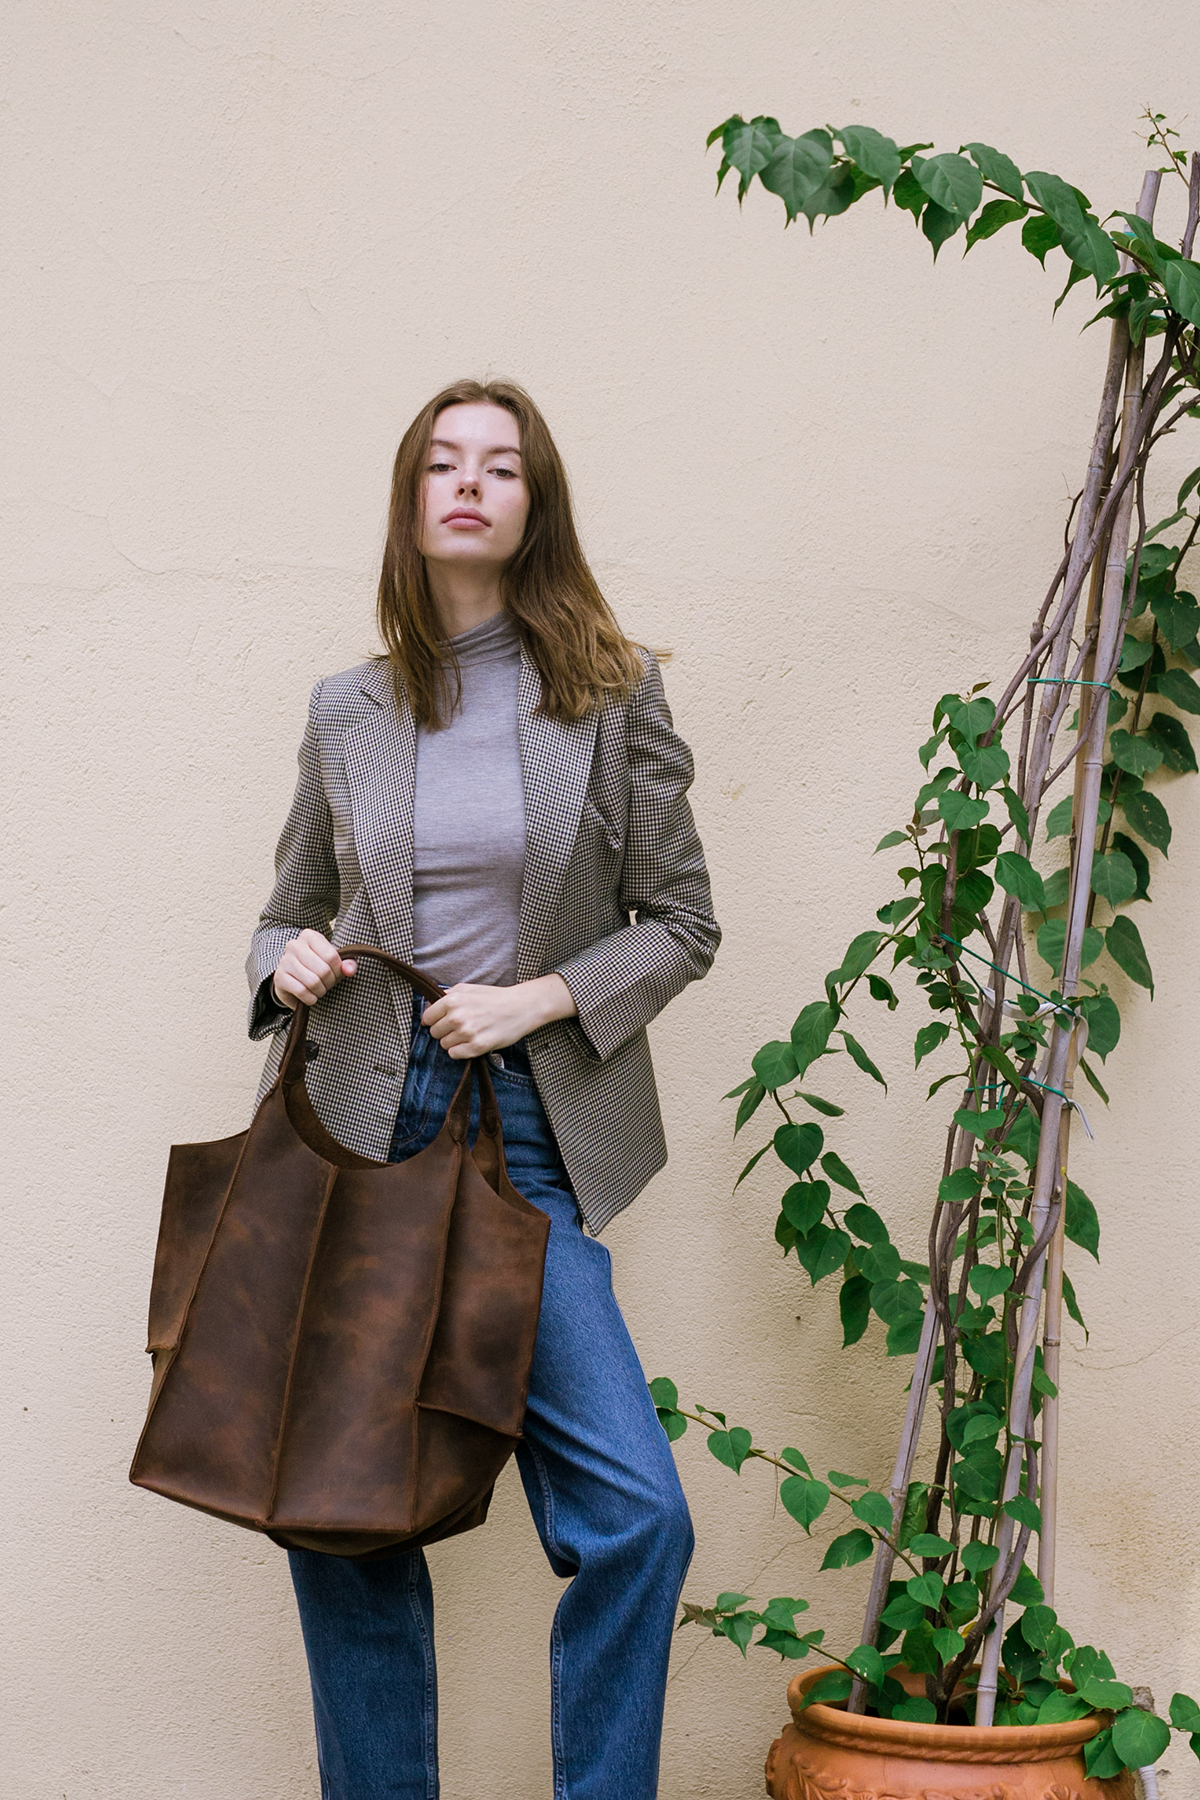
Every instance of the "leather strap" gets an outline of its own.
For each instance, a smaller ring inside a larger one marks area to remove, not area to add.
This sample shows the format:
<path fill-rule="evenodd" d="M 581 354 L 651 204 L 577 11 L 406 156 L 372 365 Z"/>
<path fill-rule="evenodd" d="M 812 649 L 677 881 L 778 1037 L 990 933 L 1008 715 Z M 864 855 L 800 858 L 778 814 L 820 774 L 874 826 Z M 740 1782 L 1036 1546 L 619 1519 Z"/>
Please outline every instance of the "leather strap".
<path fill-rule="evenodd" d="M 377 947 L 356 944 L 337 947 L 342 960 L 357 960 L 365 956 L 375 958 L 401 977 L 408 985 L 432 1002 L 443 997 L 444 991 L 438 984 L 408 964 Z M 300 1078 L 304 1072 L 309 1006 L 299 1001 L 294 1011 L 280 1068 L 280 1079 L 288 1087 Z M 492 1108 L 496 1104 L 493 1095 Z"/>
<path fill-rule="evenodd" d="M 456 1142 L 465 1143 L 469 1127 L 471 1095 L 477 1083 L 480 1096 L 480 1127 L 473 1154 L 478 1168 L 493 1189 L 498 1190 L 500 1178 L 505 1171 L 502 1122 L 486 1054 L 477 1058 L 465 1059 L 463 1075 L 447 1109 L 446 1121 Z M 284 1089 L 304 1081 L 306 1062 L 307 1021 L 310 1007 L 298 1002 L 290 1027 L 278 1079 Z M 438 984 L 408 964 L 375 946 L 351 945 L 338 947 L 343 960 L 368 956 L 378 959 L 431 1002 L 443 997 L 444 992 Z"/>
<path fill-rule="evenodd" d="M 501 1176 L 506 1173 L 500 1114 L 491 1077 L 488 1058 L 484 1056 L 473 1060 L 469 1065 L 475 1072 L 479 1087 L 481 1106 L 480 1128 L 472 1152 L 477 1167 L 484 1178 L 494 1190 L 499 1191 Z"/>
<path fill-rule="evenodd" d="M 382 962 L 399 975 L 413 988 L 431 1002 L 443 998 L 444 990 L 434 981 L 403 961 L 378 948 L 365 945 L 348 945 L 339 948 L 339 955 L 344 960 L 351 959 L 356 960 L 364 956 L 372 957 Z"/>
<path fill-rule="evenodd" d="M 471 1059 L 464 1059 L 464 1072 L 447 1110 L 446 1119 L 457 1142 L 465 1142 L 468 1133 L 471 1096 L 474 1085 L 478 1083 L 480 1098 L 480 1127 L 473 1153 L 480 1171 L 495 1190 L 498 1184 L 498 1173 L 503 1164 L 503 1143 L 501 1119 L 486 1055 Z"/>

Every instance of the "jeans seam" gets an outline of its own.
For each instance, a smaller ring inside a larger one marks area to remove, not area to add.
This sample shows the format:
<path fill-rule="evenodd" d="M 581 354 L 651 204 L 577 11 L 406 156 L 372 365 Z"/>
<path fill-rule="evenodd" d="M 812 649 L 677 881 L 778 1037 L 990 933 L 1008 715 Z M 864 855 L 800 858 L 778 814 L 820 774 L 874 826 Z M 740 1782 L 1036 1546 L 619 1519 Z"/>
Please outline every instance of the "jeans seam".
<path fill-rule="evenodd" d="M 320 1800 L 331 1800 L 331 1792 L 325 1768 L 322 1750 L 320 1729 L 318 1724 L 315 1729 L 317 1749 L 317 1763 L 320 1787 Z"/>
<path fill-rule="evenodd" d="M 389 1152 L 389 1161 L 396 1161 L 405 1159 L 393 1153 L 405 1150 L 416 1144 L 425 1131 L 430 1119 L 430 1110 L 427 1106 L 422 1110 L 418 1121 L 415 1126 L 402 1137 L 398 1137 L 397 1131 L 403 1111 L 401 1106 L 394 1127 Z"/>
<path fill-rule="evenodd" d="M 413 1554 L 413 1565 L 408 1582 L 408 1600 L 421 1642 L 425 1671 L 423 1704 L 426 1771 L 426 1793 L 429 1800 L 437 1800 L 439 1785 L 438 1777 L 435 1712 L 436 1676 L 432 1644 L 417 1590 L 420 1573 L 421 1552 Z"/>
<path fill-rule="evenodd" d="M 567 1800 L 565 1747 L 563 1737 L 561 1694 L 563 1645 L 557 1610 L 551 1628 L 551 1743 L 554 1774 L 554 1800 Z"/>
<path fill-rule="evenodd" d="M 563 1737 L 561 1693 L 563 1644 L 557 1609 L 551 1628 L 551 1743 L 554 1772 L 554 1800 L 566 1800 L 566 1761 Z M 553 1553 L 564 1562 L 569 1561 L 556 1537 L 553 1493 L 544 1462 L 536 1447 L 525 1440 L 531 1462 L 536 1473 L 545 1511 L 546 1540 Z"/>
<path fill-rule="evenodd" d="M 553 1494 L 543 1460 L 537 1448 L 526 1439 L 526 1445 L 529 1455 L 537 1474 L 546 1514 L 546 1531 L 547 1541 L 556 1556 L 565 1563 L 570 1560 L 558 1542 L 556 1536 Z"/>

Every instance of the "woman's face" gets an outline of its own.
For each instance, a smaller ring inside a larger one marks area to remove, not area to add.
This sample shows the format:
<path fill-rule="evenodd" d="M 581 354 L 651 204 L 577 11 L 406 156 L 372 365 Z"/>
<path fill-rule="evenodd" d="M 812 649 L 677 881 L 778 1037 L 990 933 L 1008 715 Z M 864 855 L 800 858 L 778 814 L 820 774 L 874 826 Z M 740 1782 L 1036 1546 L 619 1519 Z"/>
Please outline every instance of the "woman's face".
<path fill-rule="evenodd" d="M 529 510 L 529 496 L 523 473 L 518 422 L 508 410 L 490 403 L 466 403 L 449 406 L 435 418 L 428 462 L 423 480 L 421 550 L 428 561 L 500 569 L 512 559 L 521 543 Z"/>

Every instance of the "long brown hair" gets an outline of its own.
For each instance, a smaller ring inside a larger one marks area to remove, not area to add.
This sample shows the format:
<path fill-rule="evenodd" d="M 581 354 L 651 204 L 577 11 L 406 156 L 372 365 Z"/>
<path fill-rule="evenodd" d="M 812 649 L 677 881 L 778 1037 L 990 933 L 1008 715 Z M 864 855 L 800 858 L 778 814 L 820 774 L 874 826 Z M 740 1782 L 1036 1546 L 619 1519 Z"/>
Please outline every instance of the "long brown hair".
<path fill-rule="evenodd" d="M 447 406 L 487 402 L 506 409 L 519 424 L 523 471 L 531 502 L 521 546 L 501 575 L 501 597 L 543 682 L 540 710 L 560 719 L 579 718 L 610 695 L 628 692 L 641 678 L 644 666 L 636 648 L 621 631 L 584 558 L 576 531 L 566 471 L 542 413 L 523 389 L 509 382 L 462 380 L 443 389 L 423 407 L 404 434 L 395 457 L 386 541 L 377 599 L 378 626 L 398 687 L 402 685 L 417 721 L 426 728 L 447 724 L 461 693 L 458 666 L 444 641 L 420 546 L 423 481 L 435 419 Z"/>

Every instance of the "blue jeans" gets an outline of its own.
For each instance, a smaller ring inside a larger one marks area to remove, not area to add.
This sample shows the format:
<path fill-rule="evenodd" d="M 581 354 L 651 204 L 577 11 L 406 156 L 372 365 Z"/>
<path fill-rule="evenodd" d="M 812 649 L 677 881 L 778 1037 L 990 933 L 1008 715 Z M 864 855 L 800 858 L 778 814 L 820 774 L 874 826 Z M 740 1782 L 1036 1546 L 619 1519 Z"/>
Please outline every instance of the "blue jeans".
<path fill-rule="evenodd" d="M 500 1052 L 504 1067 L 492 1066 L 510 1178 L 551 1220 L 544 1289 L 523 1438 L 515 1456 L 532 1515 L 551 1568 L 568 1582 L 550 1634 L 554 1800 L 653 1800 L 656 1789 L 668 1652 L 679 1596 L 693 1548 L 692 1527 L 667 1440 L 659 1425 L 639 1361 L 612 1291 L 610 1253 L 582 1230 L 575 1199 L 521 1044 Z M 289 1552 L 313 1689 L 322 1800 L 435 1800 L 438 1793 L 436 1680 L 432 1588 L 424 1554 L 419 1549 L 368 1563 L 304 1550 Z M 433 1140 L 463 1070 L 417 1022 L 424 1003 L 417 1002 L 411 1055 L 389 1160 L 403 1160 Z"/>

